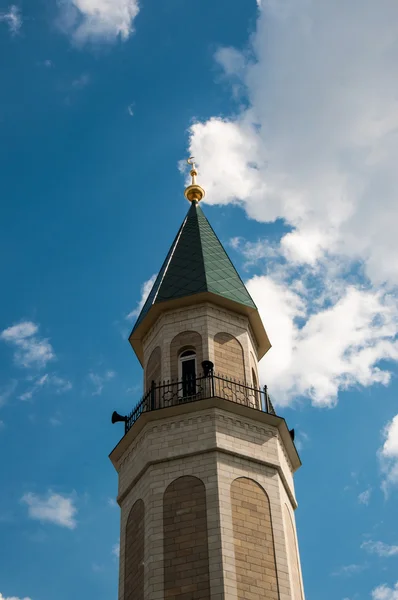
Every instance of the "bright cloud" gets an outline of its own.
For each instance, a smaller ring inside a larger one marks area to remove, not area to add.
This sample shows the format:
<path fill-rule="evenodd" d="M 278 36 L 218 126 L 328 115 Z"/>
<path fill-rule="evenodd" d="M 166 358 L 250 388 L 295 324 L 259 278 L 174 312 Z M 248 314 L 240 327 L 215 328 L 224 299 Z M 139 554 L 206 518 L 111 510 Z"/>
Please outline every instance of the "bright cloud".
<path fill-rule="evenodd" d="M 358 501 L 360 504 L 369 505 L 371 494 L 371 490 L 370 488 L 362 492 L 358 495 Z"/>
<path fill-rule="evenodd" d="M 221 204 L 236 202 L 241 204 L 249 216 L 263 222 L 282 218 L 294 229 L 281 241 L 284 252 L 292 261 L 310 263 L 322 258 L 325 251 L 341 252 L 354 259 L 364 259 L 368 274 L 375 281 L 398 280 L 398 241 L 395 236 L 396 198 L 398 175 L 393 158 L 398 150 L 398 139 L 394 132 L 398 125 L 398 82 L 394 76 L 398 53 L 398 5 L 387 0 L 377 2 L 355 0 L 349 3 L 341 0 L 331 3 L 326 0 L 310 3 L 305 0 L 277 2 L 268 0 L 263 2 L 251 50 L 256 58 L 251 61 L 234 49 L 219 49 L 216 58 L 227 74 L 239 74 L 247 89 L 250 106 L 231 119 L 213 118 L 206 122 L 194 124 L 191 129 L 191 151 L 200 161 L 201 179 L 208 192 L 207 202 Z"/>
<path fill-rule="evenodd" d="M 116 374 L 114 371 L 109 370 L 102 374 L 90 372 L 88 376 L 89 381 L 94 385 L 95 389 L 92 393 L 92 395 L 100 395 L 103 390 L 104 384 L 108 382 L 114 378 Z"/>
<path fill-rule="evenodd" d="M 31 599 L 27 597 L 21 598 L 13 596 L 14 597 L 4 596 L 0 593 L 0 600 L 31 600 Z"/>
<path fill-rule="evenodd" d="M 137 317 L 141 311 L 152 288 L 156 280 L 157 274 L 154 274 L 146 281 L 142 284 L 141 289 L 141 297 L 136 307 L 131 312 L 126 315 L 126 320 L 130 320 Z"/>
<path fill-rule="evenodd" d="M 10 397 L 11 397 L 15 390 L 17 386 L 17 382 L 16 380 L 12 380 L 11 382 L 5 385 L 0 387 L 0 407 L 5 404 Z"/>
<path fill-rule="evenodd" d="M 385 438 L 384 444 L 379 451 L 379 457 L 381 462 L 381 466 L 385 476 L 383 484 L 383 490 L 386 492 L 390 484 L 398 484 L 398 413 L 386 426 L 383 433 Z"/>
<path fill-rule="evenodd" d="M 39 377 L 33 378 L 33 384 L 23 393 L 19 397 L 20 400 L 29 400 L 38 392 L 44 387 L 51 388 L 58 394 L 64 393 L 72 389 L 72 383 L 69 381 L 53 374 L 46 374 Z"/>
<path fill-rule="evenodd" d="M 369 565 L 363 564 L 352 564 L 348 565 L 345 565 L 339 568 L 339 569 L 332 573 L 333 576 L 344 576 L 348 577 L 359 573 L 367 569 Z"/>
<path fill-rule="evenodd" d="M 384 584 L 384 585 L 379 586 L 372 591 L 372 600 L 398 600 L 398 581 L 393 588 L 391 588 Z"/>
<path fill-rule="evenodd" d="M 308 305 L 300 293 L 265 276 L 256 276 L 247 283 L 248 289 L 256 302 L 263 320 L 266 324 L 273 347 L 267 356 L 267 360 L 260 363 L 260 372 L 279 404 L 287 404 L 296 396 L 307 396 L 317 406 L 331 406 L 336 402 L 338 391 L 358 384 L 366 386 L 376 382 L 385 385 L 389 382 L 390 373 L 380 369 L 376 364 L 383 359 L 398 359 L 398 347 L 394 337 L 397 327 L 397 314 L 395 306 L 390 300 L 375 292 L 361 290 L 348 286 L 341 298 L 333 305 L 308 314 Z M 299 320 L 305 321 L 300 325 Z"/>
<path fill-rule="evenodd" d="M 361 543 L 361 548 L 372 554 L 376 554 L 381 557 L 389 557 L 398 555 L 398 545 L 390 545 L 380 541 L 375 541 L 369 540 Z"/>
<path fill-rule="evenodd" d="M 76 522 L 75 517 L 77 510 L 72 497 L 63 496 L 49 491 L 46 495 L 41 497 L 33 493 L 27 493 L 21 498 L 21 502 L 28 506 L 28 513 L 30 518 L 44 522 L 48 522 L 71 529 L 76 528 Z"/>
<path fill-rule="evenodd" d="M 246 244 L 234 239 L 235 248 L 243 249 L 250 264 L 256 263 L 263 276 L 253 278 L 247 285 L 260 309 L 273 346 L 261 370 L 277 400 L 287 404 L 295 395 L 309 396 L 315 404 L 331 406 L 341 389 L 356 385 L 388 384 L 390 375 L 380 367 L 380 360 L 397 361 L 398 349 L 395 339 L 398 328 L 398 311 L 390 296 L 398 283 L 398 239 L 396 235 L 398 174 L 394 158 L 398 153 L 398 81 L 395 74 L 398 57 L 398 4 L 387 0 L 326 1 L 310 2 L 304 0 L 262 1 L 256 31 L 248 52 L 224 47 L 215 57 L 234 86 L 237 78 L 247 91 L 248 105 L 229 118 L 214 117 L 205 122 L 197 122 L 190 128 L 190 152 L 198 158 L 202 183 L 207 191 L 206 201 L 213 204 L 240 204 L 249 217 L 264 223 L 282 219 L 288 229 L 272 249 L 261 241 Z M 316 277 L 318 286 L 311 288 L 310 279 Z"/>
<path fill-rule="evenodd" d="M 117 542 L 119 543 L 113 545 L 112 550 L 112 554 L 117 558 L 119 558 L 120 554 L 120 542 Z"/>
<path fill-rule="evenodd" d="M 31 321 L 25 321 L 12 326 L 2 331 L 0 335 L 0 339 L 15 347 L 14 359 L 16 364 L 21 367 L 44 367 L 50 361 L 55 359 L 55 354 L 51 345 L 48 340 L 38 336 L 39 326 Z"/>
<path fill-rule="evenodd" d="M 10 32 L 13 34 L 17 34 L 22 26 L 22 17 L 19 8 L 15 5 L 11 5 L 7 12 L 0 13 L 0 22 L 3 22 L 7 24 Z"/>
<path fill-rule="evenodd" d="M 137 0 L 59 0 L 60 10 L 61 10 L 60 25 L 64 31 L 71 35 L 75 43 L 79 44 L 83 44 L 87 42 L 112 42 L 119 38 L 126 41 L 134 30 L 133 23 L 139 11 L 139 5 Z"/>

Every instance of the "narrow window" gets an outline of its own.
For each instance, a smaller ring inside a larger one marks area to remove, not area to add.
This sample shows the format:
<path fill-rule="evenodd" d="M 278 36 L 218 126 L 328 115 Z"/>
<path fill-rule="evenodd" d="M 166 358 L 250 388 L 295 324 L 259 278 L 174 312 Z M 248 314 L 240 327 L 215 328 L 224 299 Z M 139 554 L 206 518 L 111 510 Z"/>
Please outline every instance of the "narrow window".
<path fill-rule="evenodd" d="M 195 395 L 196 391 L 196 354 L 194 350 L 186 350 L 181 353 L 179 357 L 179 378 L 182 382 L 183 390 L 183 398 L 190 396 Z"/>

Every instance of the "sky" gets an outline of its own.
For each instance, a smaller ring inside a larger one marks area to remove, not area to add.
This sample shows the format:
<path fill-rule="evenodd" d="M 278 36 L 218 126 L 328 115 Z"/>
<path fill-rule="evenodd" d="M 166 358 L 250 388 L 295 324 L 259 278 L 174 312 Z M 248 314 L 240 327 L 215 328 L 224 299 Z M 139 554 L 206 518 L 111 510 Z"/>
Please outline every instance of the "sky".
<path fill-rule="evenodd" d="M 107 456 L 123 434 L 120 426 L 109 423 L 112 412 L 128 413 L 142 395 L 142 371 L 127 339 L 139 308 L 189 207 L 182 194 L 188 176 L 186 156 L 195 155 L 206 197 L 202 207 L 253 295 L 273 346 L 260 365 L 261 384 L 267 384 L 277 410 L 294 430 L 303 465 L 296 475 L 297 522 L 306 600 L 398 600 L 398 341 L 398 247 L 397 224 L 398 154 L 398 4 L 393 0 L 203 0 L 198 4 L 177 0 L 24 0 L 14 4 L 0 0 L 0 152 L 1 180 L 0 259 L 1 302 L 0 319 L 0 600 L 69 600 L 70 596 L 99 600 L 117 598 L 119 519 L 117 476 Z"/>

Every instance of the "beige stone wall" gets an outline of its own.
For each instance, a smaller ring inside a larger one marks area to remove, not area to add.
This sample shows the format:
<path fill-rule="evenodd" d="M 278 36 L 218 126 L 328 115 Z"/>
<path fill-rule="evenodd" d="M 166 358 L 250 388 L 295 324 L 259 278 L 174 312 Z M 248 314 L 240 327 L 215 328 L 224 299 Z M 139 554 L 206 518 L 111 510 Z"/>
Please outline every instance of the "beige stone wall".
<path fill-rule="evenodd" d="M 187 349 L 193 349 L 196 353 L 197 374 L 201 374 L 201 364 L 203 360 L 203 347 L 202 336 L 196 331 L 188 331 L 190 330 L 181 332 L 174 337 L 170 344 L 170 367 L 171 379 L 178 379 L 179 375 L 178 368 L 179 356 L 181 352 Z"/>
<path fill-rule="evenodd" d="M 214 363 L 215 373 L 236 380 L 245 384 L 246 383 L 245 368 L 244 354 L 242 346 L 238 340 L 231 334 L 224 332 L 219 332 L 214 337 Z"/>
<path fill-rule="evenodd" d="M 166 312 L 160 316 L 143 340 L 144 358 L 144 364 L 156 346 L 160 346 L 162 353 L 162 380 L 171 380 L 175 373 L 175 366 L 172 366 L 170 347 L 172 341 L 176 335 L 189 331 L 195 332 L 201 337 L 202 343 L 202 354 L 204 358 L 208 355 L 207 345 L 207 332 L 206 305 L 200 305 Z"/>
<path fill-rule="evenodd" d="M 301 572 L 299 558 L 295 524 L 293 521 L 293 517 L 287 504 L 285 502 L 284 509 L 284 520 L 286 536 L 286 541 L 288 553 L 288 562 L 292 593 L 292 600 L 303 600 L 303 593 L 301 577 Z"/>
<path fill-rule="evenodd" d="M 287 537 L 283 514 L 284 502 L 295 507 L 294 490 L 289 488 L 286 458 L 280 463 L 280 449 L 281 439 L 272 417 L 263 413 L 256 413 L 257 418 L 253 418 L 250 409 L 238 407 L 243 414 L 238 415 L 219 407 L 199 409 L 210 401 L 166 409 L 140 417 L 143 423 L 147 417 L 154 418 L 134 437 L 134 428 L 138 427 L 139 420 L 126 438 L 126 448 L 116 465 L 119 472 L 119 500 L 122 510 L 120 567 L 121 571 L 119 600 L 124 600 L 125 533 L 128 514 L 138 498 L 145 502 L 144 600 L 164 600 L 164 532 L 163 505 L 165 491 L 172 482 L 183 476 L 197 477 L 202 480 L 206 489 L 209 565 L 209 582 L 212 600 L 242 600 L 237 588 L 231 489 L 234 480 L 241 477 L 249 478 L 258 483 L 268 495 L 272 520 L 275 549 L 275 559 L 281 600 L 297 600 L 293 595 L 288 563 Z M 226 401 L 216 400 L 223 406 L 231 406 Z"/>
<path fill-rule="evenodd" d="M 161 315 L 145 337 L 143 341 L 144 355 L 144 364 L 146 364 L 154 348 L 160 345 L 162 357 L 162 372 L 161 379 L 167 380 L 172 378 L 172 363 L 170 355 L 170 345 L 175 335 L 188 331 L 193 331 L 200 335 L 202 340 L 202 360 L 210 360 L 215 364 L 214 339 L 218 333 L 226 333 L 236 338 L 242 347 L 244 356 L 244 372 L 246 381 L 251 381 L 250 351 L 256 358 L 257 350 L 247 317 L 238 314 L 209 303 L 198 305 L 180 309 L 170 310 Z"/>
<path fill-rule="evenodd" d="M 268 600 L 279 600 L 278 580 L 276 567 L 275 550 L 270 504 L 268 495 L 254 480 L 241 477 L 232 481 L 231 490 L 232 517 L 233 527 L 237 594 L 239 599 L 263 600 L 265 596 Z"/>
<path fill-rule="evenodd" d="M 171 460 L 151 465 L 138 479 L 124 497 L 120 500 L 121 508 L 121 544 L 119 590 L 119 600 L 124 600 L 124 556 L 126 521 L 129 510 L 139 496 L 145 503 L 145 533 L 144 570 L 144 600 L 165 600 L 164 555 L 164 527 L 163 508 L 165 491 L 172 482 L 181 477 L 187 476 L 200 478 L 204 483 L 206 490 L 208 541 L 209 577 L 211 600 L 224 600 L 223 587 L 223 576 L 221 558 L 221 532 L 218 507 L 217 464 L 215 453 L 211 453 Z"/>
<path fill-rule="evenodd" d="M 144 600 L 144 557 L 145 535 L 145 508 L 143 500 L 139 499 L 134 504 L 128 516 L 124 544 L 125 548 L 124 559 L 124 600 Z"/>
<path fill-rule="evenodd" d="M 161 350 L 159 346 L 154 348 L 147 363 L 145 369 L 145 392 L 151 388 L 152 382 L 153 380 L 157 386 L 159 385 L 161 380 Z"/>
<path fill-rule="evenodd" d="M 210 585 L 208 539 L 206 487 L 199 478 L 191 476 L 184 476 L 176 479 L 168 486 L 164 494 L 163 511 L 164 563 L 164 599 L 180 600 L 210 600 Z"/>
<path fill-rule="evenodd" d="M 254 355 L 252 351 L 250 351 L 250 366 L 252 374 L 254 373 L 256 382 L 257 382 L 258 387 L 260 385 L 258 371 L 258 362 Z M 253 375 L 252 378 L 254 384 L 254 380 Z"/>
<path fill-rule="evenodd" d="M 219 466 L 218 470 L 220 493 L 221 519 L 221 525 L 223 533 L 223 558 L 224 578 L 226 594 L 225 598 L 229 600 L 242 600 L 247 597 L 239 594 L 238 588 L 235 553 L 235 542 L 232 505 L 230 501 L 231 487 L 237 478 L 246 477 L 258 483 L 266 492 L 269 500 L 274 541 L 276 570 L 278 582 L 279 600 L 292 600 L 292 596 L 287 561 L 287 552 L 283 522 L 280 489 L 281 480 L 280 475 L 276 469 L 255 463 L 249 459 L 240 459 L 236 456 L 221 454 L 219 460 Z M 265 592 L 261 598 L 269 598 Z"/>

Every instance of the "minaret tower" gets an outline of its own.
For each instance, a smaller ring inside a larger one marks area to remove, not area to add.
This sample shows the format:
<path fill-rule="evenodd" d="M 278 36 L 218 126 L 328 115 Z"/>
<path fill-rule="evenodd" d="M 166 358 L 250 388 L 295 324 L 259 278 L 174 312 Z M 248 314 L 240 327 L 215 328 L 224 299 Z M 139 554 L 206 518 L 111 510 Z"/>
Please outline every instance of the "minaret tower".
<path fill-rule="evenodd" d="M 190 207 L 128 339 L 144 370 L 144 395 L 129 416 L 122 417 L 115 412 L 111 421 L 125 421 L 125 434 L 109 456 L 118 474 L 118 500 L 121 510 L 119 600 L 304 600 L 304 596 L 294 513 L 297 506 L 292 475 L 302 465 L 284 418 L 275 414 L 266 389 L 259 386 L 258 363 L 271 346 L 255 304 L 198 204 L 206 192 L 196 183 L 197 169 L 190 158 L 192 183 L 184 191 Z"/>

